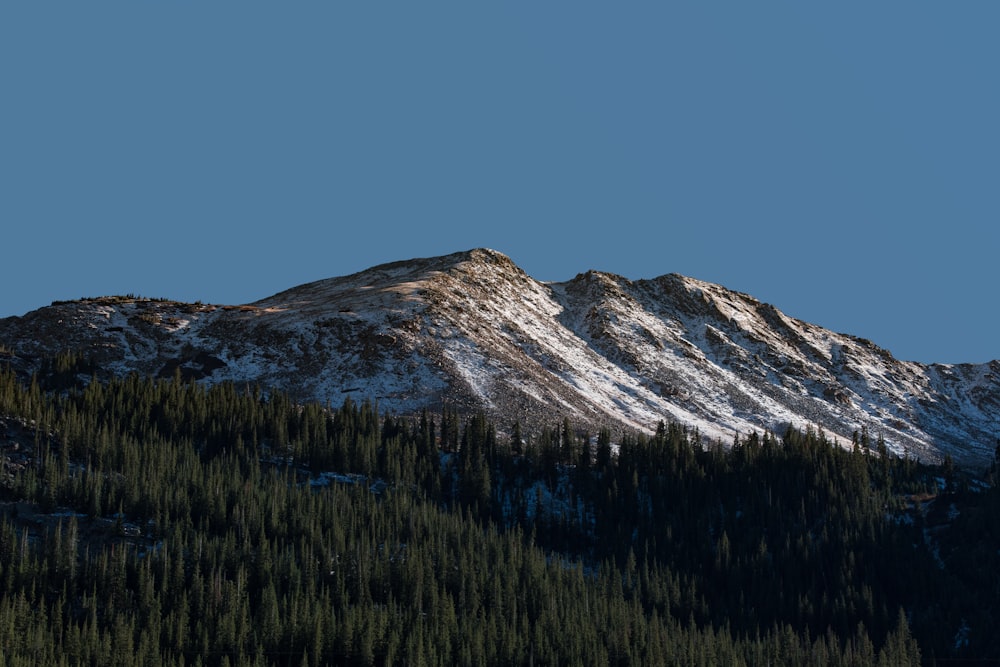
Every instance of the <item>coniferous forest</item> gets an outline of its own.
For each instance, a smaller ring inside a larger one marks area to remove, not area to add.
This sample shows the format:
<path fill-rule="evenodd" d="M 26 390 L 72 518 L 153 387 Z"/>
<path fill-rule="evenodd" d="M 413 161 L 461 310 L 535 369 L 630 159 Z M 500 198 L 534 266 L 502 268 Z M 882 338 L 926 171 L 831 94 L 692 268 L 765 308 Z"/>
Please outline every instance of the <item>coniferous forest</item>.
<path fill-rule="evenodd" d="M 1000 491 L 988 480 L 972 480 L 952 465 L 932 466 L 890 456 L 879 438 L 863 432 L 845 449 L 815 430 L 747 434 L 730 443 L 709 442 L 678 424 L 661 424 L 654 434 L 583 433 L 555 412 L 550 426 L 536 432 L 449 410 L 404 417 L 381 414 L 375 404 L 347 400 L 340 406 L 296 405 L 282 394 L 251 387 L 129 377 L 105 383 L 81 381 L 84 361 L 67 354 L 29 380 L 0 370 L 0 665 L 944 665 L 1000 662 Z"/>

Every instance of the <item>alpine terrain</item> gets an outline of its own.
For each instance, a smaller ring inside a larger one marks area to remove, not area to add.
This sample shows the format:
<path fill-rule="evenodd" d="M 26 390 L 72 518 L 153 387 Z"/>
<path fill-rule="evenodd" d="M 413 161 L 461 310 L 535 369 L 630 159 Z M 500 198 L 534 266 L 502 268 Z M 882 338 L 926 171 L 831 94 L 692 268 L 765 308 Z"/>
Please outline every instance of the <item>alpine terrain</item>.
<path fill-rule="evenodd" d="M 746 294 L 677 274 L 639 281 L 590 270 L 566 282 L 544 283 L 533 279 L 500 252 L 478 249 L 440 257 L 402 261 L 296 287 L 248 305 L 220 306 L 131 297 L 106 297 L 54 303 L 20 317 L 0 319 L 0 352 L 19 373 L 39 372 L 46 360 L 70 350 L 89 362 L 74 370 L 99 377 L 136 372 L 164 377 L 180 376 L 208 383 L 231 381 L 279 389 L 299 400 L 340 405 L 346 397 L 376 400 L 379 410 L 402 414 L 449 405 L 465 412 L 481 411 L 500 424 L 538 425 L 555 411 L 576 424 L 652 431 L 662 419 L 696 429 L 703 441 L 726 443 L 754 431 L 784 432 L 787 427 L 819 429 L 847 446 L 856 438 L 882 439 L 890 452 L 936 463 L 948 455 L 963 466 L 983 467 L 992 460 L 1000 431 L 1000 363 L 952 365 L 902 362 L 872 342 L 800 321 Z"/>

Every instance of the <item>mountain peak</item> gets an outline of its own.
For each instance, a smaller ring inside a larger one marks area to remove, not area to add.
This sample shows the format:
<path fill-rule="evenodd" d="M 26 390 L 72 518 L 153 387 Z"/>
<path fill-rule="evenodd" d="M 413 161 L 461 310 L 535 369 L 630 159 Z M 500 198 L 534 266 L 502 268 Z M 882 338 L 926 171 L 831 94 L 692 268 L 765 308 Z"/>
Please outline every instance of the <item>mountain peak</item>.
<path fill-rule="evenodd" d="M 458 254 L 468 256 L 469 259 L 495 263 L 508 264 L 514 264 L 508 256 L 501 252 L 485 247 L 480 247 Z"/>
<path fill-rule="evenodd" d="M 483 247 L 441 256 L 392 262 L 349 275 L 306 283 L 245 306 L 211 306 L 124 298 L 88 300 L 44 308 L 23 317 L 0 320 L 0 343 L 9 363 L 27 374 L 41 370 L 44 359 L 70 348 L 94 360 L 100 376 L 137 372 L 166 377 L 175 373 L 204 382 L 249 382 L 286 391 L 298 400 L 337 404 L 347 395 L 377 400 L 380 408 L 403 414 L 447 404 L 469 411 L 484 411 L 500 424 L 545 425 L 557 415 L 582 426 L 652 430 L 661 419 L 697 428 L 704 438 L 725 443 L 754 430 L 815 427 L 846 443 L 861 429 L 882 437 L 892 451 L 932 461 L 950 453 L 956 461 L 980 465 L 990 461 L 1000 427 L 1000 365 L 930 366 L 898 361 L 872 343 L 791 318 L 750 296 L 676 273 L 639 281 L 592 269 L 562 283 L 543 283 L 528 276 L 505 254 Z"/>

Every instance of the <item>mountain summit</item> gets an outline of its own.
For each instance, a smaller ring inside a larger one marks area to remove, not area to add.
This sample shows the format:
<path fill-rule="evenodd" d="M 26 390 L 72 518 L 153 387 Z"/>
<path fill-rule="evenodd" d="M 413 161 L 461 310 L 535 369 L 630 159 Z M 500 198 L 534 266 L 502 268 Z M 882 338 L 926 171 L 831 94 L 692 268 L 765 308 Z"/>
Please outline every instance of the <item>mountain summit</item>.
<path fill-rule="evenodd" d="M 294 398 L 338 405 L 347 397 L 377 400 L 379 409 L 403 414 L 447 404 L 464 411 L 481 410 L 501 424 L 539 425 L 559 414 L 580 425 L 652 430 L 661 419 L 697 428 L 705 440 L 730 443 L 735 433 L 813 427 L 849 443 L 856 433 L 884 439 L 889 450 L 933 462 L 948 454 L 965 465 L 984 465 L 992 459 L 1000 430 L 1000 364 L 931 365 L 900 361 L 871 342 L 800 321 L 748 295 L 676 274 L 638 281 L 590 270 L 562 283 L 543 283 L 530 277 L 503 254 L 486 248 L 448 255 L 385 264 L 351 275 L 302 285 L 245 306 L 220 306 L 126 297 L 109 297 L 57 303 L 19 317 L 0 319 L 0 344 L 16 369 L 37 372 L 43 359 L 65 350 L 79 351 L 96 363 L 99 375 L 135 372 L 169 377 L 175 374 L 205 382 L 232 381 L 282 389 Z"/>

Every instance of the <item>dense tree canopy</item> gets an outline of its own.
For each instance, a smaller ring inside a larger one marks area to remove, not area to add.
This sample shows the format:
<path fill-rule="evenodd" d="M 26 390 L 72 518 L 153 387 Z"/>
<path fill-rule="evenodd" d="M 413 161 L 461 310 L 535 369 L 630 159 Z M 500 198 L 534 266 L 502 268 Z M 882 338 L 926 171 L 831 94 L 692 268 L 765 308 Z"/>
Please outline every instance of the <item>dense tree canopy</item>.
<path fill-rule="evenodd" d="M 1000 657 L 995 601 L 1000 598 L 1000 503 L 995 489 L 956 482 L 945 490 L 942 470 L 891 457 L 867 440 L 849 451 L 815 430 L 747 434 L 724 447 L 676 424 L 661 424 L 655 434 L 582 434 L 558 414 L 539 434 L 449 411 L 406 418 L 380 414 L 372 403 L 303 406 L 257 388 L 130 377 L 105 384 L 78 382 L 79 360 L 54 360 L 44 376 L 24 385 L 10 372 L 0 372 L 0 442 L 3 446 L 0 516 L 0 664 L 360 664 L 914 665 L 948 657 Z"/>

